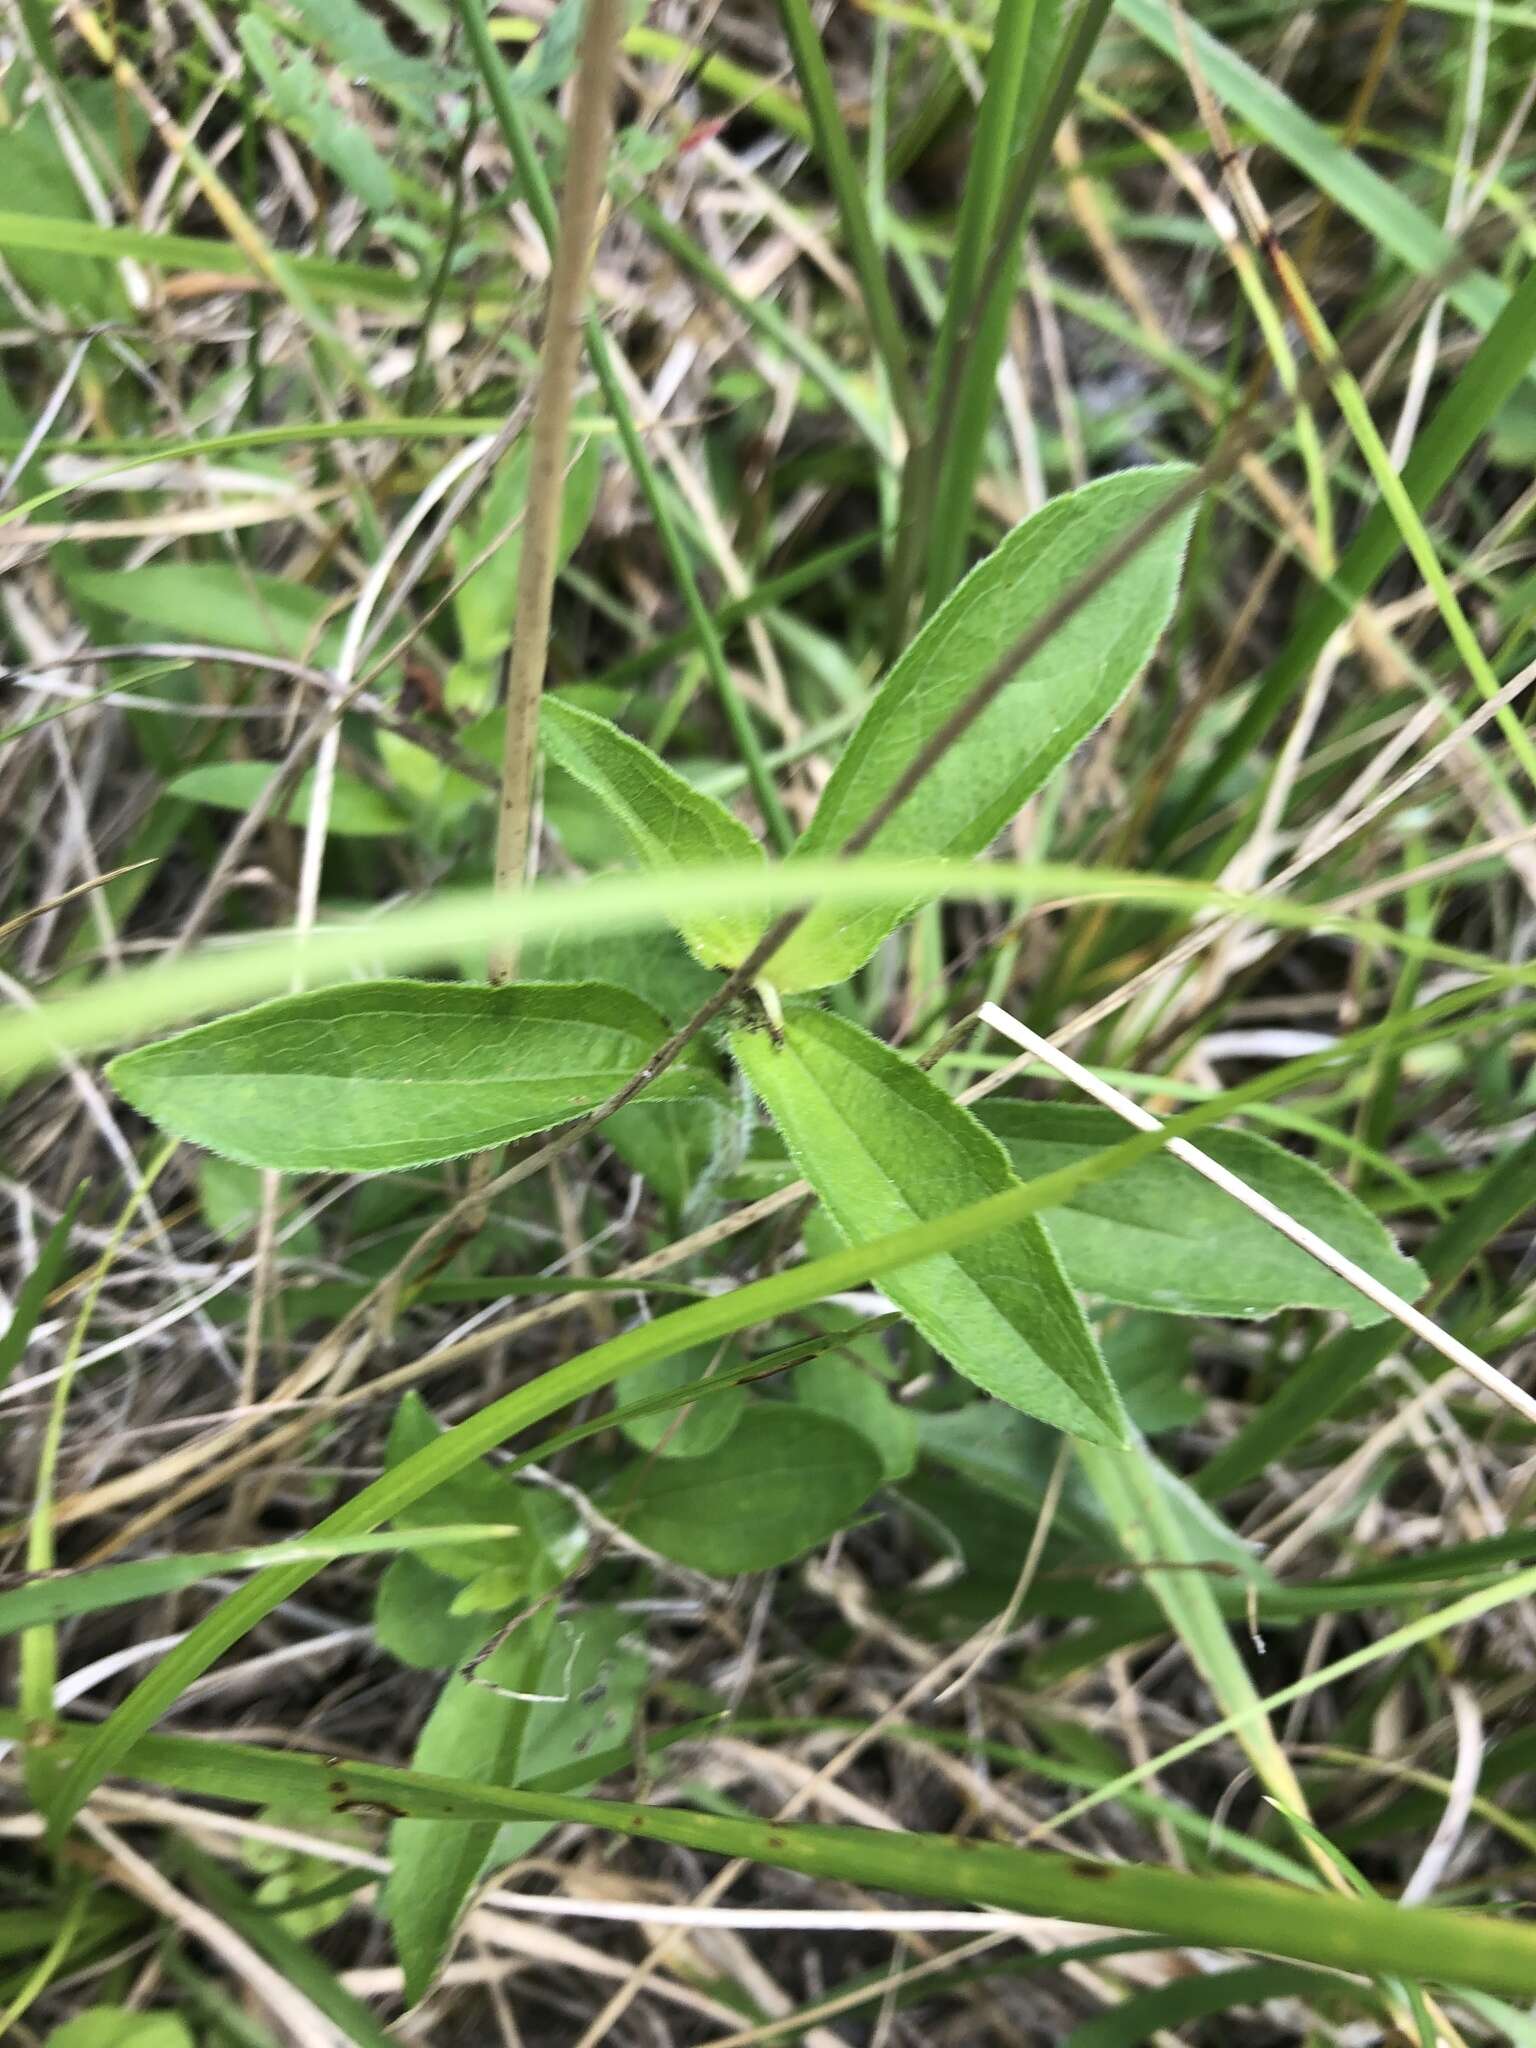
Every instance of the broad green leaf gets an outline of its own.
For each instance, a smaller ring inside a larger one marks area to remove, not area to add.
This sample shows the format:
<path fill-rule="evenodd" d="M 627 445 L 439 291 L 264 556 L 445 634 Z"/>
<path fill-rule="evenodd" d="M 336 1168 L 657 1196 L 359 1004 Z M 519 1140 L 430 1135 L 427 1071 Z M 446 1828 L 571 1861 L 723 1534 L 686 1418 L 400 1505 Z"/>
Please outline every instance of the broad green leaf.
<path fill-rule="evenodd" d="M 517 1533 L 513 1538 L 434 1546 L 425 1554 L 433 1571 L 457 1580 L 474 1581 L 489 1569 L 514 1569 L 513 1594 L 545 1591 L 576 1564 L 585 1542 L 571 1507 L 548 1491 L 521 1485 L 484 1460 L 477 1460 L 393 1518 L 397 1530 L 431 1530 L 475 1524 L 512 1527 Z M 444 1432 L 419 1395 L 412 1391 L 403 1396 L 393 1420 L 385 1454 L 385 1472 L 391 1472 L 441 1438 Z M 445 1586 L 439 1596 L 446 1606 L 453 1596 Z"/>
<path fill-rule="evenodd" d="M 414 1771 L 455 1776 L 496 1787 L 516 1784 L 530 1701 L 507 1694 L 537 1691 L 554 1619 L 553 1609 L 536 1610 L 480 1668 L 476 1678 L 450 1674 L 423 1729 L 411 1759 Z M 388 1836 L 392 1871 L 381 1898 L 404 1974 L 407 1999 L 414 2004 L 426 1993 L 448 1949 L 462 1911 L 496 1836 L 496 1823 L 407 1818 L 395 1821 Z"/>
<path fill-rule="evenodd" d="M 797 1367 L 794 1374 L 793 1388 L 796 1401 L 815 1412 L 842 1423 L 863 1438 L 879 1459 L 884 1479 L 892 1482 L 908 1476 L 916 1462 L 918 1444 L 916 1419 L 912 1411 L 897 1404 L 873 1374 L 847 1358 L 826 1353 Z"/>
<path fill-rule="evenodd" d="M 1384 1312 L 1237 1202 L 1165 1152 L 1081 1191 L 1067 1207 L 1046 1211 L 1044 1220 L 1073 1284 L 1115 1302 L 1176 1313 L 1261 1319 L 1290 1306 L 1340 1311 L 1359 1326 L 1379 1322 Z M 1427 1282 L 1418 1264 L 1402 1255 L 1379 1220 L 1316 1166 L 1265 1138 L 1238 1131 L 1216 1130 L 1201 1135 L 1200 1148 L 1388 1287 L 1411 1300 L 1421 1294 Z M 1018 1175 L 1025 1180 L 1086 1158 L 1123 1140 L 1126 1126 L 1112 1111 L 1095 1106 L 997 1102 L 984 1106 L 982 1120 L 1004 1143 Z"/>
<path fill-rule="evenodd" d="M 60 142 L 58 116 L 40 97 L 18 115 L 13 107 L 4 132 L 5 195 L 27 201 L 28 217 L 41 231 L 32 241 L 23 241 L 11 263 L 17 282 L 43 302 L 92 321 L 126 318 L 131 308 L 120 272 L 110 262 L 83 258 L 68 247 L 68 231 L 94 226 L 79 179 Z M 137 157 L 143 131 L 142 119 L 133 103 L 114 91 L 110 81 L 72 77 L 68 104 L 72 128 L 83 115 L 104 161 L 115 161 L 124 147 Z M 10 294 L 0 292 L 0 302 L 10 309 Z M 127 133 L 117 122 L 128 122 Z"/>
<path fill-rule="evenodd" d="M 480 1684 L 456 1674 L 448 1679 L 414 1752 L 413 1767 L 509 1788 L 565 1769 L 587 1755 L 601 1758 L 625 1739 L 649 1673 L 648 1662 L 629 1642 L 630 1618 L 601 1608 L 558 1623 L 549 1609 L 533 1612 L 479 1669 Z M 550 1822 L 470 1823 L 453 1819 L 401 1819 L 390 1831 L 390 1852 L 394 1870 L 384 1896 L 411 2000 L 421 1998 L 444 1955 L 468 1895 L 486 1871 L 527 1852 L 549 1831 Z M 493 1685 L 533 1697 L 511 1699 Z"/>
<path fill-rule="evenodd" d="M 374 1634 L 379 1645 L 401 1662 L 419 1669 L 449 1670 L 469 1657 L 495 1630 L 480 1617 L 452 1615 L 449 1610 L 451 1590 L 446 1580 L 408 1553 L 393 1560 L 380 1580 L 374 1607 Z"/>
<path fill-rule="evenodd" d="M 632 1375 L 626 1387 L 625 1406 L 676 1392 L 678 1399 L 676 1407 L 624 1418 L 619 1424 L 625 1436 L 640 1449 L 668 1459 L 693 1460 L 718 1450 L 741 1421 L 747 1397 L 739 1387 L 718 1391 L 689 1405 L 686 1390 L 711 1375 L 720 1347 L 709 1347 L 660 1361 Z"/>
<path fill-rule="evenodd" d="M 841 1423 L 785 1402 L 765 1401 L 751 1404 L 723 1445 L 704 1457 L 659 1461 L 625 1469 L 615 1480 L 609 1508 L 631 1535 L 654 1551 L 700 1570 L 724 1575 L 771 1568 L 801 1555 L 842 1529 L 881 1482 L 880 1462 L 868 1442 Z"/>
<path fill-rule="evenodd" d="M 481 985 L 400 980 L 349 984 L 273 1001 L 121 1056 L 107 1069 L 113 1084 L 128 1101 L 162 1128 L 243 1163 L 287 1171 L 382 1171 L 432 1164 L 542 1130 L 592 1109 L 636 1072 L 668 1036 L 663 1018 L 629 992 L 599 983 Z M 653 1085 L 662 1100 L 719 1086 L 701 1062 L 682 1060 Z"/>
<path fill-rule="evenodd" d="M 224 562 L 173 563 L 165 561 L 130 570 L 74 571 L 65 578 L 72 597 L 106 608 L 174 637 L 282 655 L 323 665 L 334 658 L 342 628 L 329 621 L 327 599 L 307 584 L 243 570 Z"/>
<path fill-rule="evenodd" d="M 770 1110 L 796 1163 L 852 1245 L 916 1223 L 930 1221 L 1017 1185 L 1001 1144 L 927 1075 L 857 1026 L 806 1005 L 786 1012 L 781 1045 L 766 1032 L 738 1030 L 730 1037 L 733 1051 Z M 1092 1442 L 1116 1445 L 1125 1441 L 1124 1409 L 1046 1233 L 1031 1215 L 988 1238 L 891 1274 L 884 1290 L 958 1371 L 1012 1406 Z"/>
<path fill-rule="evenodd" d="M 642 744 L 608 721 L 547 695 L 541 710 L 541 737 L 546 755 L 598 797 L 622 825 L 637 860 L 645 868 L 666 870 L 731 862 L 762 863 L 762 850 L 745 825 L 715 799 L 697 790 Z M 674 920 L 691 951 L 706 966 L 731 968 L 746 958 L 768 925 L 763 911 L 696 912 Z"/>
<path fill-rule="evenodd" d="M 279 764 L 253 761 L 225 761 L 189 770 L 168 784 L 167 795 L 241 813 L 249 810 L 279 771 Z M 355 776 L 336 775 L 328 815 L 329 832 L 339 837 L 378 837 L 398 834 L 408 829 L 410 820 L 381 794 Z M 279 814 L 295 826 L 308 823 L 313 787 L 313 774 L 305 776 Z"/>
<path fill-rule="evenodd" d="M 634 1617 L 598 1606 L 555 1624 L 537 1689 L 549 1697 L 531 1704 L 518 1761 L 518 1783 L 555 1783 L 577 1791 L 607 1774 L 614 1751 L 627 1742 L 650 1675 L 650 1664 L 636 1635 Z M 551 1829 L 548 1821 L 509 1822 L 498 1829 L 483 1866 L 489 1871 L 529 1854 Z M 579 1767 L 590 1758 L 592 1766 L 584 1772 Z"/>
<path fill-rule="evenodd" d="M 953 592 L 898 660 L 851 739 L 791 859 L 829 857 L 874 813 L 918 754 L 993 667 L 1077 576 L 1161 505 L 1190 473 L 1181 465 L 1125 471 L 1060 497 L 1017 527 Z M 1024 665 L 874 836 L 870 852 L 890 858 L 938 856 L 965 859 L 980 854 L 1048 775 L 1107 716 L 1147 663 L 1172 610 L 1192 511 L 1166 525 Z M 768 972 L 781 991 L 798 991 L 842 982 L 917 905 L 815 908 L 785 944 Z"/>
<path fill-rule="evenodd" d="M 282 42 L 260 15 L 251 10 L 238 21 L 237 32 L 246 54 L 266 87 L 279 118 L 293 130 L 319 160 L 335 172 L 367 208 L 376 213 L 387 212 L 395 201 L 394 177 L 365 130 L 342 114 L 332 99 L 321 70 L 306 53 Z"/>

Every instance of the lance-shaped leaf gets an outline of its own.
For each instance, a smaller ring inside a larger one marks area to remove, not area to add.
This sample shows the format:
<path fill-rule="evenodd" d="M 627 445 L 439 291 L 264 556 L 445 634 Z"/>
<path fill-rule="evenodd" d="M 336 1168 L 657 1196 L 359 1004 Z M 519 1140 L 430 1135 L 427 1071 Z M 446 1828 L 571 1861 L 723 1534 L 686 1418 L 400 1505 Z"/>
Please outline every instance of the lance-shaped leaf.
<path fill-rule="evenodd" d="M 727 862 L 762 862 L 763 851 L 746 826 L 714 798 L 696 789 L 648 748 L 603 718 L 546 694 L 541 706 L 540 737 L 547 756 L 593 793 L 621 825 L 641 866 L 659 870 Z M 767 926 L 762 912 L 696 913 L 675 921 L 691 952 L 705 965 L 729 969 L 747 957 Z"/>
<path fill-rule="evenodd" d="M 1073 1284 L 1113 1302 L 1183 1314 L 1263 1318 L 1290 1306 L 1337 1310 L 1360 1326 L 1382 1321 L 1383 1311 L 1228 1195 L 1167 1153 L 1159 1153 L 1081 1191 L 1067 1206 L 1045 1212 L 1044 1220 Z M 1268 1140 L 1242 1131 L 1218 1130 L 1202 1134 L 1199 1148 L 1379 1281 L 1412 1301 L 1427 1285 L 1421 1268 L 1399 1252 L 1387 1230 L 1364 1206 L 1317 1167 Z M 1020 1177 L 1029 1180 L 1122 1143 L 1127 1127 L 1111 1110 L 1096 1106 L 994 1101 L 982 1108 L 982 1120 L 1002 1141 Z"/>
<path fill-rule="evenodd" d="M 781 1044 L 765 1032 L 738 1030 L 730 1041 L 736 1056 L 772 1113 L 790 1151 L 842 1234 L 854 1243 L 945 1215 L 1017 1184 L 998 1141 L 921 1070 L 854 1024 L 807 1006 L 793 1006 L 785 1015 Z M 1034 1217 L 1026 1217 L 974 1243 L 892 1273 L 882 1281 L 887 1293 L 957 1370 L 1010 1405 L 1092 1442 L 1117 1445 L 1127 1440 L 1123 1407 L 1050 1241 Z"/>
<path fill-rule="evenodd" d="M 597 982 L 484 985 L 387 980 L 343 985 L 266 1003 L 118 1057 L 107 1069 L 113 1084 L 132 1105 L 166 1130 L 243 1163 L 283 1171 L 379 1171 L 431 1164 L 549 1128 L 596 1106 L 637 1071 L 669 1035 L 660 1013 L 624 989 Z M 647 1092 L 659 1100 L 719 1089 L 703 1061 L 685 1058 L 674 1064 Z"/>
<path fill-rule="evenodd" d="M 1070 584 L 1163 504 L 1190 474 L 1182 465 L 1123 472 L 1056 499 L 1013 531 L 952 593 L 897 662 L 853 735 L 792 857 L 830 857 L 874 814 L 915 758 L 995 665 Z M 970 858 L 981 852 L 1058 764 L 1106 717 L 1146 664 L 1171 613 L 1192 510 L 1167 523 L 1024 664 L 873 837 L 870 850 L 889 858 Z M 915 907 L 824 907 L 814 909 L 780 951 L 769 973 L 780 990 L 795 991 L 835 984 L 854 972 Z"/>

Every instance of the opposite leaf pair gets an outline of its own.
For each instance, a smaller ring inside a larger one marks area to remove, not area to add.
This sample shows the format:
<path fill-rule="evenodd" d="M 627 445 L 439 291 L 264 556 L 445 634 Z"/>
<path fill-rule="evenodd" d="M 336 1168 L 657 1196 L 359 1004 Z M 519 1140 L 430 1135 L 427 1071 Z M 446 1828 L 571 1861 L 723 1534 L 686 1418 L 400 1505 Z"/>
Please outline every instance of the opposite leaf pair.
<path fill-rule="evenodd" d="M 280 1000 L 118 1059 L 111 1077 L 129 1100 L 168 1129 L 249 1163 L 288 1170 L 376 1170 L 424 1165 L 548 1128 L 597 1106 L 642 1067 L 668 1036 L 662 1016 L 630 991 L 598 982 L 478 986 L 383 981 Z M 1002 1144 L 931 1079 L 862 1029 L 803 1004 L 791 1004 L 780 1032 L 734 1031 L 730 1046 L 838 1229 L 852 1242 L 939 1218 L 1018 1183 Z M 1188 472 L 1167 467 L 1123 473 L 1058 500 L 1014 531 L 937 612 L 895 666 L 848 745 L 792 858 L 832 853 L 887 802 L 904 774 L 1068 582 L 1164 504 Z M 1189 518 L 1162 526 L 996 695 L 874 833 L 869 850 L 890 857 L 966 858 L 978 854 L 1072 748 L 1109 712 L 1150 656 L 1172 606 Z M 1128 1430 L 1119 1396 L 1045 1226 L 1029 1217 L 977 1243 L 906 1268 L 890 1280 L 891 1297 L 958 1370 L 1000 1399 L 1093 1443 L 1123 1444 Z M 547 755 L 596 795 L 620 825 L 641 865 L 658 872 L 762 861 L 762 850 L 741 821 L 608 721 L 550 698 L 541 721 Z M 770 965 L 775 990 L 793 995 L 846 979 L 919 905 L 814 906 Z M 727 912 L 678 918 L 678 930 L 703 964 L 728 970 L 745 961 L 767 928 L 763 913 Z M 645 1102 L 720 1093 L 707 1053 L 694 1047 L 646 1092 Z"/>

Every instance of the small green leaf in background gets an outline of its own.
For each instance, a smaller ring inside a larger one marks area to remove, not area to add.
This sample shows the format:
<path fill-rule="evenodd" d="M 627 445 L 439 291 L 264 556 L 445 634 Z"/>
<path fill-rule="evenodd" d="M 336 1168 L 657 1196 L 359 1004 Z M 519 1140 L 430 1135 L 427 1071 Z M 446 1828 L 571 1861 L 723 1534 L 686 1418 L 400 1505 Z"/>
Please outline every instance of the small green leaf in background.
<path fill-rule="evenodd" d="M 767 1569 L 802 1555 L 842 1529 L 881 1482 L 880 1462 L 867 1440 L 843 1424 L 797 1406 L 774 1401 L 752 1403 L 724 1444 L 704 1457 L 652 1462 L 623 1472 L 616 1478 L 609 1507 L 629 1533 L 649 1548 L 696 1569 L 722 1575 Z"/>
<path fill-rule="evenodd" d="M 262 1879 L 252 1894 L 255 1905 L 280 1915 L 288 1931 L 301 1939 L 321 1932 L 340 1921 L 353 1902 L 348 1892 L 335 1890 L 337 1863 L 282 1843 L 247 1837 L 241 1840 L 241 1862 Z M 257 1817 L 265 1824 L 317 1835 L 353 1848 L 366 1849 L 369 1845 L 367 1832 L 359 1822 L 344 1813 L 321 1818 L 303 1810 L 278 1807 L 263 1810 Z"/>
<path fill-rule="evenodd" d="M 1043 1219 L 1074 1285 L 1111 1301 L 1178 1314 L 1262 1318 L 1292 1306 L 1337 1310 L 1359 1327 L 1382 1321 L 1383 1311 L 1228 1195 L 1164 1152 L 1083 1190 L 1068 1206 L 1045 1212 Z M 1420 1267 L 1398 1251 L 1388 1231 L 1360 1202 L 1313 1164 L 1261 1136 L 1215 1129 L 1202 1135 L 1199 1148 L 1394 1291 L 1412 1301 L 1427 1285 Z M 1127 1127 L 1113 1111 L 1095 1106 L 994 1102 L 983 1107 L 982 1120 L 1002 1140 L 1021 1179 L 1042 1175 L 1123 1141 Z"/>
<path fill-rule="evenodd" d="M 301 582 L 244 570 L 226 562 L 171 563 L 161 561 L 130 570 L 72 570 L 65 579 L 72 598 L 113 611 L 174 638 L 282 655 L 323 666 L 335 660 L 342 629 L 322 593 Z"/>
<path fill-rule="evenodd" d="M 256 12 L 245 12 L 236 29 L 246 54 L 271 96 L 277 114 L 319 160 L 333 170 L 372 213 L 386 213 L 394 203 L 395 187 L 391 172 L 366 132 L 342 113 L 331 98 L 321 71 L 306 53 L 280 40 L 265 20 Z"/>
<path fill-rule="evenodd" d="M 482 985 L 399 980 L 349 984 L 276 1000 L 118 1057 L 107 1069 L 114 1086 L 137 1109 L 166 1130 L 243 1163 L 286 1171 L 383 1171 L 431 1164 L 549 1128 L 596 1106 L 637 1071 L 668 1036 L 663 1018 L 629 992 L 599 983 Z M 653 1084 L 660 1100 L 719 1088 L 700 1062 L 684 1059 Z"/>
<path fill-rule="evenodd" d="M 1191 472 L 1174 465 L 1122 472 L 1058 498 L 1016 528 L 953 592 L 898 660 L 851 739 L 791 857 L 828 858 L 872 815 L 922 749 L 995 664 L 1070 583 L 1167 500 Z M 1106 717 L 1149 661 L 1172 610 L 1193 509 L 1165 526 L 1022 667 L 875 835 L 870 851 L 888 858 L 938 856 L 964 860 L 982 852 L 1057 765 Z M 769 973 L 781 991 L 799 991 L 843 981 L 910 914 L 906 911 L 828 906 L 814 909 L 782 948 Z"/>
<path fill-rule="evenodd" d="M 515 1785 L 530 1703 L 507 1695 L 537 1691 L 553 1620 L 551 1610 L 533 1613 L 480 1668 L 476 1680 L 454 1673 L 446 1681 L 412 1754 L 413 1769 L 499 1786 Z M 395 1821 L 389 1837 L 392 1871 L 382 1900 L 404 1973 L 407 1998 L 414 2004 L 426 1993 L 450 1943 L 461 1912 L 496 1836 L 496 1822 L 467 1823 L 413 1818 Z"/>
<path fill-rule="evenodd" d="M 714 798 L 697 790 L 643 745 L 607 720 L 548 695 L 541 706 L 540 731 L 545 754 L 600 799 L 622 826 L 640 866 L 653 870 L 731 862 L 762 862 L 763 851 L 746 826 Z M 691 951 L 706 966 L 730 968 L 746 958 L 768 925 L 762 912 L 693 914 L 676 922 Z"/>
<path fill-rule="evenodd" d="M 731 1048 L 771 1112 L 791 1154 L 846 1239 L 853 1244 L 945 1215 L 1017 1184 L 1000 1143 L 921 1070 L 854 1024 L 801 1004 L 786 1012 L 781 1045 L 763 1031 L 737 1030 Z M 955 1369 L 1012 1406 L 1091 1441 L 1114 1445 L 1125 1441 L 1124 1411 L 1078 1301 L 1038 1220 L 1030 1216 L 976 1243 L 890 1274 L 884 1290 Z"/>
<path fill-rule="evenodd" d="M 381 1578 L 376 1595 L 373 1618 L 375 1636 L 380 1646 L 401 1662 L 418 1669 L 448 1670 L 466 1660 L 494 1631 L 479 1615 L 458 1616 L 449 1611 L 453 1591 L 444 1576 L 431 1570 L 414 1555 L 403 1554 L 392 1561 Z"/>
<path fill-rule="evenodd" d="M 87 2008 L 48 2034 L 44 2048 L 194 2048 L 193 2037 L 182 2020 L 172 2013 L 135 2011 L 127 2008 L 102 2005 Z"/>
<path fill-rule="evenodd" d="M 168 784 L 167 795 L 241 813 L 249 811 L 279 771 L 279 764 L 253 761 L 227 761 L 208 764 L 185 772 Z M 334 836 L 371 838 L 398 834 L 408 829 L 410 820 L 379 792 L 355 776 L 339 773 L 335 778 L 328 815 L 328 829 Z M 313 788 L 313 773 L 305 776 L 278 815 L 299 827 L 308 822 Z"/>
<path fill-rule="evenodd" d="M 793 1380 L 794 1399 L 803 1406 L 842 1423 L 864 1439 L 880 1461 L 883 1478 L 889 1482 L 907 1477 L 916 1463 L 918 1444 L 916 1419 L 912 1412 L 895 1402 L 875 1374 L 849 1358 L 826 1353 L 795 1368 Z"/>
<path fill-rule="evenodd" d="M 461 1525 L 499 1525 L 517 1530 L 514 1537 L 467 1543 L 441 1543 L 422 1555 L 432 1575 L 440 1579 L 438 1600 L 445 1608 L 452 1597 L 440 1578 L 474 1582 L 487 1572 L 514 1568 L 517 1577 L 505 1606 L 518 1596 L 545 1591 L 575 1566 L 585 1542 L 572 1510 L 555 1494 L 517 1482 L 481 1458 L 392 1518 L 396 1528 L 410 1530 L 452 1528 Z M 437 1440 L 444 1431 L 414 1390 L 403 1397 L 394 1417 L 385 1454 L 385 1470 L 390 1472 Z"/>
<path fill-rule="evenodd" d="M 640 1449 L 671 1459 L 696 1459 L 717 1450 L 731 1434 L 743 1415 L 747 1396 L 741 1388 L 723 1389 L 691 1404 L 681 1399 L 675 1409 L 627 1417 L 619 1424 L 625 1436 Z M 624 1393 L 625 1406 L 675 1392 L 681 1394 L 714 1371 L 719 1348 L 713 1346 L 680 1354 L 640 1369 L 627 1378 Z"/>
<path fill-rule="evenodd" d="M 648 1672 L 647 1659 L 628 1643 L 629 1618 L 602 1608 L 557 1623 L 548 1608 L 529 1616 L 470 1679 L 456 1673 L 447 1680 L 413 1754 L 413 1769 L 511 1787 L 612 1749 L 628 1734 Z M 384 1899 L 412 2003 L 424 1994 L 445 1955 L 469 1893 L 487 1871 L 529 1852 L 549 1830 L 548 1822 L 509 1823 L 405 1819 L 390 1830 L 391 1875 Z M 538 1697 L 514 1699 L 495 1687 Z"/>

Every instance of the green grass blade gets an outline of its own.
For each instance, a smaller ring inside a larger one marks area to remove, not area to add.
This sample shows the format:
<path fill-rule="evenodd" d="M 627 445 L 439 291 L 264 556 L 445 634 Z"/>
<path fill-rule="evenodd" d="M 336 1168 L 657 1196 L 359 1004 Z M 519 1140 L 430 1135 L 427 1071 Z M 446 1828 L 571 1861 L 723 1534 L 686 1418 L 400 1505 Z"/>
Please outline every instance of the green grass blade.
<path fill-rule="evenodd" d="M 1390 253 L 1418 275 L 1429 277 L 1445 271 L 1456 273 L 1446 287 L 1450 302 L 1478 328 L 1489 329 L 1508 300 L 1505 288 L 1481 270 L 1466 273 L 1464 252 L 1456 239 L 1418 209 L 1404 193 L 1297 107 L 1289 97 L 1188 14 L 1179 24 L 1169 0 L 1115 0 L 1117 14 L 1183 71 L 1186 62 L 1181 36 L 1187 36 L 1192 53 L 1213 93 Z"/>
<path fill-rule="evenodd" d="M 146 1738 L 123 1753 L 132 1775 L 206 1795 L 329 1812 L 376 1811 L 467 1820 L 530 1819 L 595 1826 L 724 1856 L 742 1856 L 807 1875 L 931 1898 L 1166 1934 L 1176 1943 L 1240 1948 L 1356 1972 L 1406 1974 L 1521 1997 L 1536 1995 L 1536 1928 L 1488 1916 L 1325 1895 L 1248 1877 L 1203 1878 L 1143 1865 L 1111 1863 L 969 1841 L 958 1835 L 912 1835 L 862 1828 L 767 1822 L 659 1807 L 513 1790 L 381 1766 L 181 1738 Z M 68 1725 L 58 1734 L 62 1755 L 77 1760 L 93 1738 Z M 0 1737 L 20 1734 L 19 1715 L 0 1712 Z"/>
<path fill-rule="evenodd" d="M 16 1296 L 10 1321 L 0 1339 L 0 1389 L 5 1386 L 23 1355 L 68 1254 L 70 1236 L 89 1183 L 80 1182 L 44 1242 L 33 1267 Z"/>
<path fill-rule="evenodd" d="M 191 954 L 171 962 L 132 969 L 29 1010 L 0 1014 L 0 1075 L 16 1075 L 51 1062 L 61 1048 L 83 1051 L 118 1045 L 197 1016 L 260 999 L 288 987 L 301 963 L 312 986 L 359 971 L 388 973 L 434 964 L 509 933 L 528 940 L 559 933 L 598 935 L 660 928 L 695 909 L 809 905 L 898 906 L 920 900 L 1119 902 L 1191 912 L 1208 908 L 1244 915 L 1261 927 L 1329 933 L 1450 967 L 1478 979 L 1482 996 L 1536 984 L 1536 965 L 1498 962 L 1376 921 L 1330 913 L 1325 907 L 1272 896 L 1247 896 L 1186 878 L 1048 863 L 885 861 L 864 857 L 855 862 L 815 861 L 676 871 L 669 875 L 612 875 L 540 885 L 505 901 L 488 889 L 443 891 L 431 900 L 384 910 L 366 922 L 321 927 L 301 946 L 284 936 Z"/>
<path fill-rule="evenodd" d="M 912 440 L 922 433 L 921 408 L 908 364 L 908 345 L 866 207 L 861 176 L 848 140 L 846 125 L 807 0 L 780 0 L 780 9 L 805 104 L 815 135 L 817 152 L 831 185 L 849 253 L 863 293 L 865 314 L 889 383 L 896 409 Z"/>

